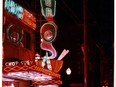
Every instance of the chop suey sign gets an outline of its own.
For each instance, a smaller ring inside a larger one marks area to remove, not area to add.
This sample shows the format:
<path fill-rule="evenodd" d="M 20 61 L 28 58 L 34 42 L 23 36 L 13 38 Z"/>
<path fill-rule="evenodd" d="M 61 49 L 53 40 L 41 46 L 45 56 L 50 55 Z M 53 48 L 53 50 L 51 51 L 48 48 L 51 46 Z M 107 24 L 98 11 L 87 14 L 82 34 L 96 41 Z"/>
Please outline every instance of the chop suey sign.
<path fill-rule="evenodd" d="M 34 61 L 26 60 L 28 61 L 22 61 L 18 62 L 20 61 L 7 62 L 6 61 L 5 66 L 10 66 L 23 65 L 29 65 L 33 64 Z"/>

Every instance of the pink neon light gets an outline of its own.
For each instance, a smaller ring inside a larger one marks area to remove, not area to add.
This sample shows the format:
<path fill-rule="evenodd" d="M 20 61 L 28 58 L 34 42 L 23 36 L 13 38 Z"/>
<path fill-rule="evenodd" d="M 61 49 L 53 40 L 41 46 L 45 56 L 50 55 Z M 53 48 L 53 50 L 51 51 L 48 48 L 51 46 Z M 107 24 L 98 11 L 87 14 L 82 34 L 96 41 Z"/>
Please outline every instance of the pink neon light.
<path fill-rule="evenodd" d="M 55 49 L 52 44 L 53 43 L 47 43 L 43 41 L 43 43 L 42 41 L 40 45 L 43 50 L 49 51 L 53 54 L 50 56 L 49 55 L 49 59 L 54 59 L 57 55 L 57 53 Z"/>
<path fill-rule="evenodd" d="M 57 60 L 62 60 L 64 57 L 65 56 L 69 53 L 69 50 L 64 49 L 60 55 Z"/>

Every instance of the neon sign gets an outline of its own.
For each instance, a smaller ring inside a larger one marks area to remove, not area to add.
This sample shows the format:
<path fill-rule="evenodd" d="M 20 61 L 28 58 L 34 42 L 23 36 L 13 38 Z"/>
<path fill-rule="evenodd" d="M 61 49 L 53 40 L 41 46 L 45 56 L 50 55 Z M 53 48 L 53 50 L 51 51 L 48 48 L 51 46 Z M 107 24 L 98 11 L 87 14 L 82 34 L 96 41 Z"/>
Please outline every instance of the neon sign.
<path fill-rule="evenodd" d="M 56 1 L 54 0 L 40 0 L 41 7 L 42 11 L 41 9 L 42 13 L 42 15 L 45 17 L 54 17 L 55 16 L 56 8 Z"/>
<path fill-rule="evenodd" d="M 23 23 L 29 26 L 34 29 L 36 29 L 36 18 L 26 10 L 24 9 L 22 14 L 23 16 L 21 20 Z"/>
<path fill-rule="evenodd" d="M 23 8 L 14 2 L 15 1 L 9 0 L 5 0 L 5 9 L 10 13 L 14 15 L 18 18 L 21 19 L 22 17 Z"/>
<path fill-rule="evenodd" d="M 54 23 L 48 22 L 46 23 L 44 23 L 41 28 L 40 30 L 41 36 L 41 37 L 45 42 L 50 43 L 54 41 L 56 37 L 57 33 L 57 27 Z"/>
<path fill-rule="evenodd" d="M 23 61 L 19 62 L 17 61 L 11 62 L 7 62 L 6 61 L 5 66 L 10 66 L 23 65 L 32 65 L 33 63 L 33 61 L 27 60 L 28 61 Z"/>
<path fill-rule="evenodd" d="M 36 28 L 36 18 L 29 12 L 25 9 L 24 9 L 19 5 L 12 0 L 5 0 L 5 4 L 4 7 L 7 11 L 13 15 L 14 15 L 19 19 L 25 24 L 29 26 L 30 27 L 35 30 Z"/>
<path fill-rule="evenodd" d="M 56 27 L 55 23 L 49 22 L 44 24 L 43 24 L 40 30 L 41 37 L 43 40 L 40 45 L 40 47 L 44 50 L 50 51 L 52 54 L 53 55 L 49 56 L 49 59 L 54 59 L 57 55 L 57 53 L 55 49 L 52 44 L 52 43 L 55 39 L 57 34 L 57 25 Z"/>

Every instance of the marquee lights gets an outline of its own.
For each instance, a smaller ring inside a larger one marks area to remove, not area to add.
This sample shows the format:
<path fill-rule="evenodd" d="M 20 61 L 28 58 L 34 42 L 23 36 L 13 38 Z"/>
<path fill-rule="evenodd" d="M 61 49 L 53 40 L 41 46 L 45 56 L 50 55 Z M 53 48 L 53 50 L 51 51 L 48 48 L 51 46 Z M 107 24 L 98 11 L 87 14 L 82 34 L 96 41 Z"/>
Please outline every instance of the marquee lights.
<path fill-rule="evenodd" d="M 14 15 L 19 19 L 25 24 L 29 26 L 30 27 L 35 30 L 36 28 L 36 18 L 29 12 L 25 9 L 23 8 L 12 0 L 5 0 L 5 4 L 4 7 L 7 11 L 13 15 Z"/>
<path fill-rule="evenodd" d="M 55 79 L 59 79 L 60 78 L 60 74 L 54 73 L 56 72 L 52 72 L 49 70 L 45 69 L 41 67 L 36 66 L 38 65 L 33 64 L 31 65 L 23 65 L 9 66 L 4 66 L 3 69 L 3 74 L 4 72 L 3 77 L 13 78 L 12 77 L 15 79 L 17 78 L 18 79 L 22 79 L 27 80 L 25 79 L 29 80 L 39 80 L 39 75 L 43 77 L 43 73 L 45 76 L 44 78 L 46 79 L 47 76 L 52 77 Z M 36 77 L 35 79 L 33 78 Z M 37 78 L 38 76 L 38 79 Z"/>
<path fill-rule="evenodd" d="M 52 79 L 52 76 L 51 76 L 37 72 L 31 71 L 21 71 L 19 72 L 10 72 L 6 74 L 2 75 L 5 77 L 17 78 L 18 79 L 27 80 L 40 81 L 47 81 Z"/>

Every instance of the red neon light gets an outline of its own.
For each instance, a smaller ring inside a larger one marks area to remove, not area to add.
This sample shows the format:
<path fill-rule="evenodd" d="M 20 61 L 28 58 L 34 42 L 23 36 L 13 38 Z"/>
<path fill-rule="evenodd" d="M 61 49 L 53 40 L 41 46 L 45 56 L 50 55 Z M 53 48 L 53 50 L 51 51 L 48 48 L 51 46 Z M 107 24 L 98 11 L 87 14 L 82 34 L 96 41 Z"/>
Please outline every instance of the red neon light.
<path fill-rule="evenodd" d="M 32 21 L 32 22 L 36 22 L 36 18 L 30 13 L 26 10 L 24 8 L 23 13 L 23 17 L 25 17 Z"/>
<path fill-rule="evenodd" d="M 36 18 L 30 13 L 26 10 L 23 10 L 23 16 L 21 20 L 21 21 L 35 30 L 36 28 Z"/>

